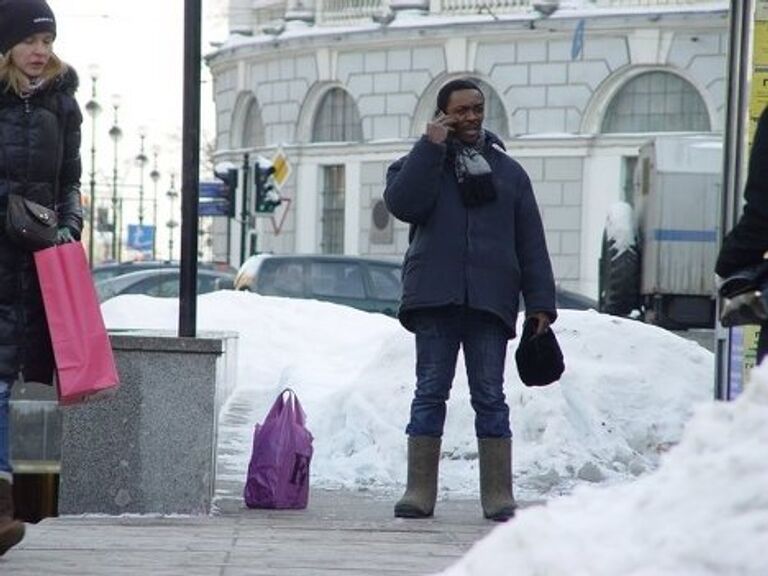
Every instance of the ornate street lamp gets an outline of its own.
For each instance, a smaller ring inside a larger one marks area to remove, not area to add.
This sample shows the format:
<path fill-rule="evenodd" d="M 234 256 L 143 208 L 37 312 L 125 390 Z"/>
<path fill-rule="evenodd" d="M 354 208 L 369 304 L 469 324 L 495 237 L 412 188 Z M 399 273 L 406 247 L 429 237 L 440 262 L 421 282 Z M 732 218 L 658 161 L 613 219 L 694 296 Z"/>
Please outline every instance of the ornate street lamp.
<path fill-rule="evenodd" d="M 118 252 L 118 232 L 119 228 L 118 213 L 118 144 L 122 136 L 122 130 L 118 124 L 118 112 L 120 104 L 120 97 L 114 94 L 112 98 L 113 118 L 113 124 L 109 131 L 109 135 L 113 142 L 113 167 L 112 190 L 112 203 L 113 219 L 112 242 L 112 259 L 118 261 L 120 258 Z"/>
<path fill-rule="evenodd" d="M 157 225 L 158 192 L 158 182 L 161 176 L 158 170 L 158 165 L 157 161 L 160 149 L 160 146 L 153 146 L 153 168 L 149 175 L 153 183 L 153 223 L 154 229 L 152 247 L 152 258 L 154 261 L 157 257 L 156 253 Z"/>
<path fill-rule="evenodd" d="M 144 146 L 146 135 L 146 130 L 142 127 L 139 132 L 140 140 L 140 151 L 136 158 L 136 163 L 139 167 L 140 171 L 139 202 L 139 211 L 138 216 L 140 228 L 143 228 L 144 216 L 144 173 L 145 167 L 148 162 L 148 158 L 145 152 Z"/>
<path fill-rule="evenodd" d="M 175 175 L 171 173 L 171 180 L 170 187 L 166 194 L 170 202 L 170 217 L 166 224 L 169 236 L 168 247 L 168 259 L 173 261 L 173 247 L 174 243 L 173 240 L 174 228 L 178 227 L 178 223 L 174 218 L 174 204 L 179 195 L 175 188 Z"/>
<path fill-rule="evenodd" d="M 98 67 L 92 64 L 89 68 L 92 86 L 91 95 L 91 99 L 86 103 L 85 108 L 87 113 L 91 119 L 91 146 L 90 153 L 91 157 L 90 176 L 89 186 L 90 190 L 89 213 L 89 231 L 88 254 L 90 267 L 93 268 L 94 264 L 94 238 L 96 203 L 95 179 L 96 169 L 96 119 L 101 111 L 101 107 L 96 98 L 97 95 L 96 88 L 98 76 Z"/>

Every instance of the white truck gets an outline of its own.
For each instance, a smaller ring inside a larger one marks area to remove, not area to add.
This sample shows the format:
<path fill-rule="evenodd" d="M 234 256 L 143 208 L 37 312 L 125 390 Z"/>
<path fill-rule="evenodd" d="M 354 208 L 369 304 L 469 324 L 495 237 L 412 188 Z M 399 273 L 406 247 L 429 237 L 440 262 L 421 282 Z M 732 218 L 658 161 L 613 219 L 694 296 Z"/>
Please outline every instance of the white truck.
<path fill-rule="evenodd" d="M 681 136 L 670 135 L 656 137 L 641 147 L 635 172 L 631 203 L 619 203 L 610 209 L 604 234 L 599 275 L 599 309 L 610 314 L 641 316 L 647 322 L 670 328 L 713 327 L 715 322 L 715 300 L 714 267 L 717 251 L 717 233 L 722 177 L 722 139 L 715 136 Z"/>

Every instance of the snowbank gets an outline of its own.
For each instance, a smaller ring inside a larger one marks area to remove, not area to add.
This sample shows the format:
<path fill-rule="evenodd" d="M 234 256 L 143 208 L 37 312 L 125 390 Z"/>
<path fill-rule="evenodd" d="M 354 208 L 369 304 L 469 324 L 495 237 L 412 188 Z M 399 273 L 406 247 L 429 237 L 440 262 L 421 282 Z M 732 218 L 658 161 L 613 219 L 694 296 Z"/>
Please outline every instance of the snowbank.
<path fill-rule="evenodd" d="M 768 572 L 768 451 L 768 364 L 753 372 L 753 380 L 744 394 L 733 404 L 709 403 L 699 408 L 686 429 L 681 443 L 664 456 L 661 466 L 656 472 L 633 483 L 603 489 L 581 487 L 570 496 L 553 500 L 546 505 L 521 511 L 515 520 L 498 528 L 442 576 L 522 576 L 567 574 L 571 576 L 765 576 Z"/>
<path fill-rule="evenodd" d="M 260 296 L 251 293 L 219 292 L 201 297 L 198 306 L 199 330 L 234 330 L 240 332 L 238 384 L 228 408 L 238 415 L 235 425 L 220 430 L 220 455 L 233 480 L 242 480 L 250 455 L 253 424 L 262 420 L 278 392 L 287 385 L 296 391 L 308 415 L 308 426 L 316 438 L 311 482 L 317 487 L 375 488 L 386 491 L 399 491 L 406 475 L 405 430 L 414 383 L 413 337 L 391 318 L 325 303 Z M 524 499 L 568 492 L 578 483 L 623 481 L 656 467 L 660 453 L 678 440 L 694 403 L 713 396 L 713 356 L 701 346 L 655 327 L 592 312 L 563 310 L 554 328 L 565 354 L 566 370 L 560 383 L 544 388 L 525 388 L 518 379 L 514 361 L 515 340 L 509 346 L 506 379 L 514 433 L 514 466 L 518 496 Z M 449 494 L 476 495 L 478 488 L 476 440 L 464 366 L 461 357 L 448 409 L 439 482 L 443 496 Z M 177 301 L 126 295 L 106 302 L 102 308 L 110 328 L 175 328 L 178 316 Z"/>

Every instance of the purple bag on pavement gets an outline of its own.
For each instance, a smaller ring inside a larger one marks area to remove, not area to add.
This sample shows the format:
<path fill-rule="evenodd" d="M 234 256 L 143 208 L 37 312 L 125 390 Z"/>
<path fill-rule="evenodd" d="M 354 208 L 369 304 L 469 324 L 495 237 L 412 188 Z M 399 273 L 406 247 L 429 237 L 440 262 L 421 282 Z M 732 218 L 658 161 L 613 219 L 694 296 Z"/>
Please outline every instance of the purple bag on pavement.
<path fill-rule="evenodd" d="M 309 468 L 313 450 L 312 444 L 313 438 L 305 426 L 306 416 L 294 391 L 286 388 L 277 398 L 263 423 L 255 426 L 252 453 L 244 493 L 245 504 L 250 508 L 289 509 L 302 509 L 307 507 L 309 491 Z"/>

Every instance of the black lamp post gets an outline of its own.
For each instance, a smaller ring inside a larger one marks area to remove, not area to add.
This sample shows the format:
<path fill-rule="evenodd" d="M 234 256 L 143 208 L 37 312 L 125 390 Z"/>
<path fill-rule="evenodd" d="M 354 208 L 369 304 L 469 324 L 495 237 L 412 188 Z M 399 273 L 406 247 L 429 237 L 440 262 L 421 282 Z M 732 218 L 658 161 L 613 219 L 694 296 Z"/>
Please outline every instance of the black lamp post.
<path fill-rule="evenodd" d="M 181 238 L 179 318 L 178 336 L 192 338 L 196 336 L 197 269 L 196 262 L 198 237 L 197 233 L 199 206 L 200 135 L 201 89 L 201 74 L 202 0 L 184 0 L 184 79 L 182 146 L 182 167 Z"/>
<path fill-rule="evenodd" d="M 91 99 L 86 103 L 85 108 L 87 113 L 91 119 L 91 146 L 90 153 L 91 159 L 89 189 L 90 187 L 90 195 L 88 252 L 90 268 L 94 267 L 94 237 L 96 205 L 95 177 L 96 169 L 96 119 L 101 111 L 101 107 L 96 98 L 96 87 L 98 76 L 98 68 L 94 65 L 90 67 L 90 75 L 92 84 Z"/>
<path fill-rule="evenodd" d="M 153 168 L 150 173 L 150 178 L 153 183 L 153 223 L 152 256 L 153 261 L 157 258 L 156 251 L 156 243 L 158 226 L 157 225 L 158 192 L 158 182 L 160 178 L 160 173 L 158 170 L 158 165 L 157 161 L 160 149 L 158 145 L 153 148 Z"/>
<path fill-rule="evenodd" d="M 175 188 L 175 175 L 171 173 L 171 178 L 170 187 L 166 194 L 170 202 L 170 215 L 169 219 L 166 223 L 168 230 L 169 237 L 168 244 L 168 259 L 173 261 L 173 250 L 174 242 L 173 237 L 174 233 L 174 229 L 178 226 L 178 222 L 174 218 L 174 204 L 179 195 Z"/>
<path fill-rule="evenodd" d="M 118 95 L 113 95 L 112 102 L 113 111 L 114 115 L 113 120 L 113 124 L 109 131 L 109 135 L 113 142 L 113 163 L 112 196 L 113 225 L 112 236 L 112 260 L 119 260 L 118 249 L 118 234 L 119 230 L 118 207 L 118 144 L 122 136 L 122 130 L 118 124 L 118 112 L 120 104 L 120 100 Z"/>

